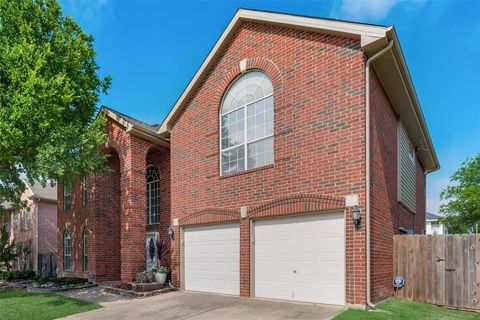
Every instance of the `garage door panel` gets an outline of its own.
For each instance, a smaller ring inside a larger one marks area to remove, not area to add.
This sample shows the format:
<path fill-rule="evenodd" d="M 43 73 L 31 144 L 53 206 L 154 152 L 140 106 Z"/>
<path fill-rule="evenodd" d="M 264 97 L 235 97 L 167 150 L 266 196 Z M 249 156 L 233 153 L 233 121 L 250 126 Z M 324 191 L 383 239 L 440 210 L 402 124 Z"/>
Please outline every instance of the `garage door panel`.
<path fill-rule="evenodd" d="M 184 268 L 185 290 L 239 295 L 239 224 L 233 224 L 215 225 L 184 228 Z"/>
<path fill-rule="evenodd" d="M 254 233 L 255 237 L 255 295 L 258 297 L 343 305 L 345 286 L 344 279 L 345 261 L 344 218 L 342 212 L 300 216 L 256 221 Z"/>

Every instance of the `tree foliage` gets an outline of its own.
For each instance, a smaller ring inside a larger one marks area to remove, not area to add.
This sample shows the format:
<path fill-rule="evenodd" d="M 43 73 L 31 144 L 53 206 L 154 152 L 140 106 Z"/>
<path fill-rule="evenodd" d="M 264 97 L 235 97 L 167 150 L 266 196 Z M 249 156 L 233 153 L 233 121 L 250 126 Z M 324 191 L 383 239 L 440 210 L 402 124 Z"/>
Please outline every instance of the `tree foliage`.
<path fill-rule="evenodd" d="M 3 267 L 10 271 L 11 267 L 11 263 L 17 256 L 16 249 L 15 240 L 10 242 L 10 235 L 5 225 L 2 225 L 0 229 L 0 271 Z"/>
<path fill-rule="evenodd" d="M 110 77 L 100 78 L 98 74 L 99 67 L 95 61 L 96 53 L 93 47 L 94 40 L 91 35 L 85 34 L 81 28 L 71 17 L 63 15 L 59 4 L 54 0 L 0 0 L 0 203 L 5 200 L 18 202 L 20 193 L 26 188 L 20 179 L 25 175 L 30 181 L 37 180 L 43 184 L 56 180 L 71 182 L 75 176 L 103 169 L 104 156 L 98 152 L 98 147 L 107 140 L 104 128 L 105 119 L 101 117 L 94 118 L 101 93 L 105 93 L 110 85 Z"/>
<path fill-rule="evenodd" d="M 449 202 L 441 206 L 440 210 L 445 216 L 442 222 L 446 224 L 450 233 L 467 233 L 474 230 L 476 224 L 480 224 L 480 153 L 475 158 L 466 160 L 462 165 L 452 176 L 450 180 L 451 184 L 444 189 L 441 194 L 441 199 Z"/>

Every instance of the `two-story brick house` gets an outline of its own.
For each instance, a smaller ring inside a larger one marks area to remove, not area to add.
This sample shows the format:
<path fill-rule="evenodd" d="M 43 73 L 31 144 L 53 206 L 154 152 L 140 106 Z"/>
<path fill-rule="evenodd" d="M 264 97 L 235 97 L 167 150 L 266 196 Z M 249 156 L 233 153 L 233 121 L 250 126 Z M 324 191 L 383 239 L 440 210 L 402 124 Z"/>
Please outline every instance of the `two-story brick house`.
<path fill-rule="evenodd" d="M 171 239 L 172 282 L 184 290 L 231 294 L 252 297 L 334 304 L 367 304 L 392 295 L 392 235 L 404 232 L 422 233 L 425 228 L 425 175 L 440 167 L 394 28 L 382 26 L 240 9 L 227 27 L 161 126 L 150 126 L 107 108 L 109 143 L 104 150 L 113 154 L 109 159 L 114 172 L 95 176 L 88 193 L 97 199 L 85 215 L 79 207 L 80 181 L 73 186 L 73 192 L 59 190 L 59 199 L 72 198 L 73 210 L 62 210 L 65 201 L 59 200 L 59 243 L 75 256 L 72 268 L 68 254 L 64 259 L 73 273 L 79 274 L 83 229 L 88 225 L 88 239 L 97 238 L 96 249 L 88 247 L 89 269 L 116 265 L 110 279 L 133 280 L 136 273 L 148 267 L 144 246 L 154 231 L 162 239 Z M 107 259 L 100 264 L 90 261 L 96 259 Z M 109 240 L 106 252 L 99 250 Z"/>
<path fill-rule="evenodd" d="M 10 235 L 11 241 L 15 240 L 16 244 L 21 247 L 25 247 L 29 248 L 30 253 L 20 257 L 13 261 L 13 269 L 32 269 L 37 272 L 45 272 L 42 269 L 43 264 L 38 261 L 40 255 L 51 256 L 52 265 L 56 262 L 57 240 L 56 234 L 57 232 L 57 192 L 56 188 L 49 185 L 43 186 L 39 183 L 30 184 L 28 181 L 24 180 L 25 186 L 26 187 L 20 198 L 24 206 L 17 208 L 9 203 L 5 203 L 1 206 L 0 225 L 5 225 Z M 54 272 L 54 267 L 48 272 Z"/>

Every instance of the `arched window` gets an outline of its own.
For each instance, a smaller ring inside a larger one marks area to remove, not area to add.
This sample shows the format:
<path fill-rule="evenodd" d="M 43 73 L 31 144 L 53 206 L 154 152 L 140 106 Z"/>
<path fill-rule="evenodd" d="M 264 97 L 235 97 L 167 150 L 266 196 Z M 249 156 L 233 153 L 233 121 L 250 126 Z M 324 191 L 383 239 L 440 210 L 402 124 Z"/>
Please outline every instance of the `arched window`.
<path fill-rule="evenodd" d="M 272 164 L 274 160 L 273 146 L 274 142 L 274 115 L 273 86 L 267 75 L 258 71 L 252 71 L 241 76 L 231 85 L 224 97 L 220 111 L 221 151 L 221 174 L 229 174 Z"/>
<path fill-rule="evenodd" d="M 147 204 L 147 224 L 154 224 L 159 223 L 159 207 L 160 203 L 159 188 L 159 173 L 157 168 L 152 165 L 148 165 L 146 172 L 146 178 L 147 190 L 146 194 Z"/>
<path fill-rule="evenodd" d="M 72 246 L 71 245 L 72 238 L 71 240 L 71 234 L 69 230 L 67 228 L 64 233 L 64 270 L 71 270 L 72 265 L 71 250 Z"/>
<path fill-rule="evenodd" d="M 83 233 L 83 271 L 88 271 L 88 230 L 85 226 Z"/>

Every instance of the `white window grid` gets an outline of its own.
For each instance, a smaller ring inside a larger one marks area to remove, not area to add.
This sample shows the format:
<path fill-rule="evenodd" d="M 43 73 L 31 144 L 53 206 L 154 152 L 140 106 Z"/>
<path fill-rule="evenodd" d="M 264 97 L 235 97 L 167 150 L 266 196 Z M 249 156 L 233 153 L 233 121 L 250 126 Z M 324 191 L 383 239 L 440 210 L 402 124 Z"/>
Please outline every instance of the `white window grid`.
<path fill-rule="evenodd" d="M 23 218 L 23 226 L 24 230 L 30 230 L 31 226 L 31 217 L 30 210 L 27 208 L 22 211 L 23 215 L 22 220 Z"/>
<path fill-rule="evenodd" d="M 83 271 L 88 271 L 88 232 L 87 228 L 85 228 L 83 234 Z"/>
<path fill-rule="evenodd" d="M 68 186 L 64 186 L 64 210 L 67 211 L 71 210 L 71 188 Z"/>
<path fill-rule="evenodd" d="M 248 103 L 246 102 L 236 108 L 220 114 L 220 175 L 239 172 L 271 164 L 274 162 L 273 155 L 274 131 L 273 92 Z M 228 143 L 227 139 L 233 139 L 233 143 Z M 247 88 L 247 81 L 245 81 L 245 95 Z M 260 148 L 260 153 L 256 153 L 258 147 Z M 232 133 L 233 128 L 235 128 L 235 133 Z M 232 167 L 237 169 L 231 171 Z"/>
<path fill-rule="evenodd" d="M 82 178 L 82 203 L 85 207 L 88 203 L 88 179 L 86 176 Z"/>
<path fill-rule="evenodd" d="M 155 224 L 159 223 L 160 200 L 159 187 L 159 174 L 158 170 L 155 166 L 151 165 L 147 167 L 146 180 L 146 185 L 147 193 L 146 191 L 147 209 L 147 224 Z"/>
<path fill-rule="evenodd" d="M 20 221 L 20 213 L 17 208 L 13 213 L 12 223 L 13 225 L 13 230 L 17 231 L 18 229 L 19 231 Z"/>
<path fill-rule="evenodd" d="M 67 230 L 65 230 L 64 239 L 64 270 L 71 270 L 72 265 L 71 250 L 71 235 L 69 231 Z"/>

